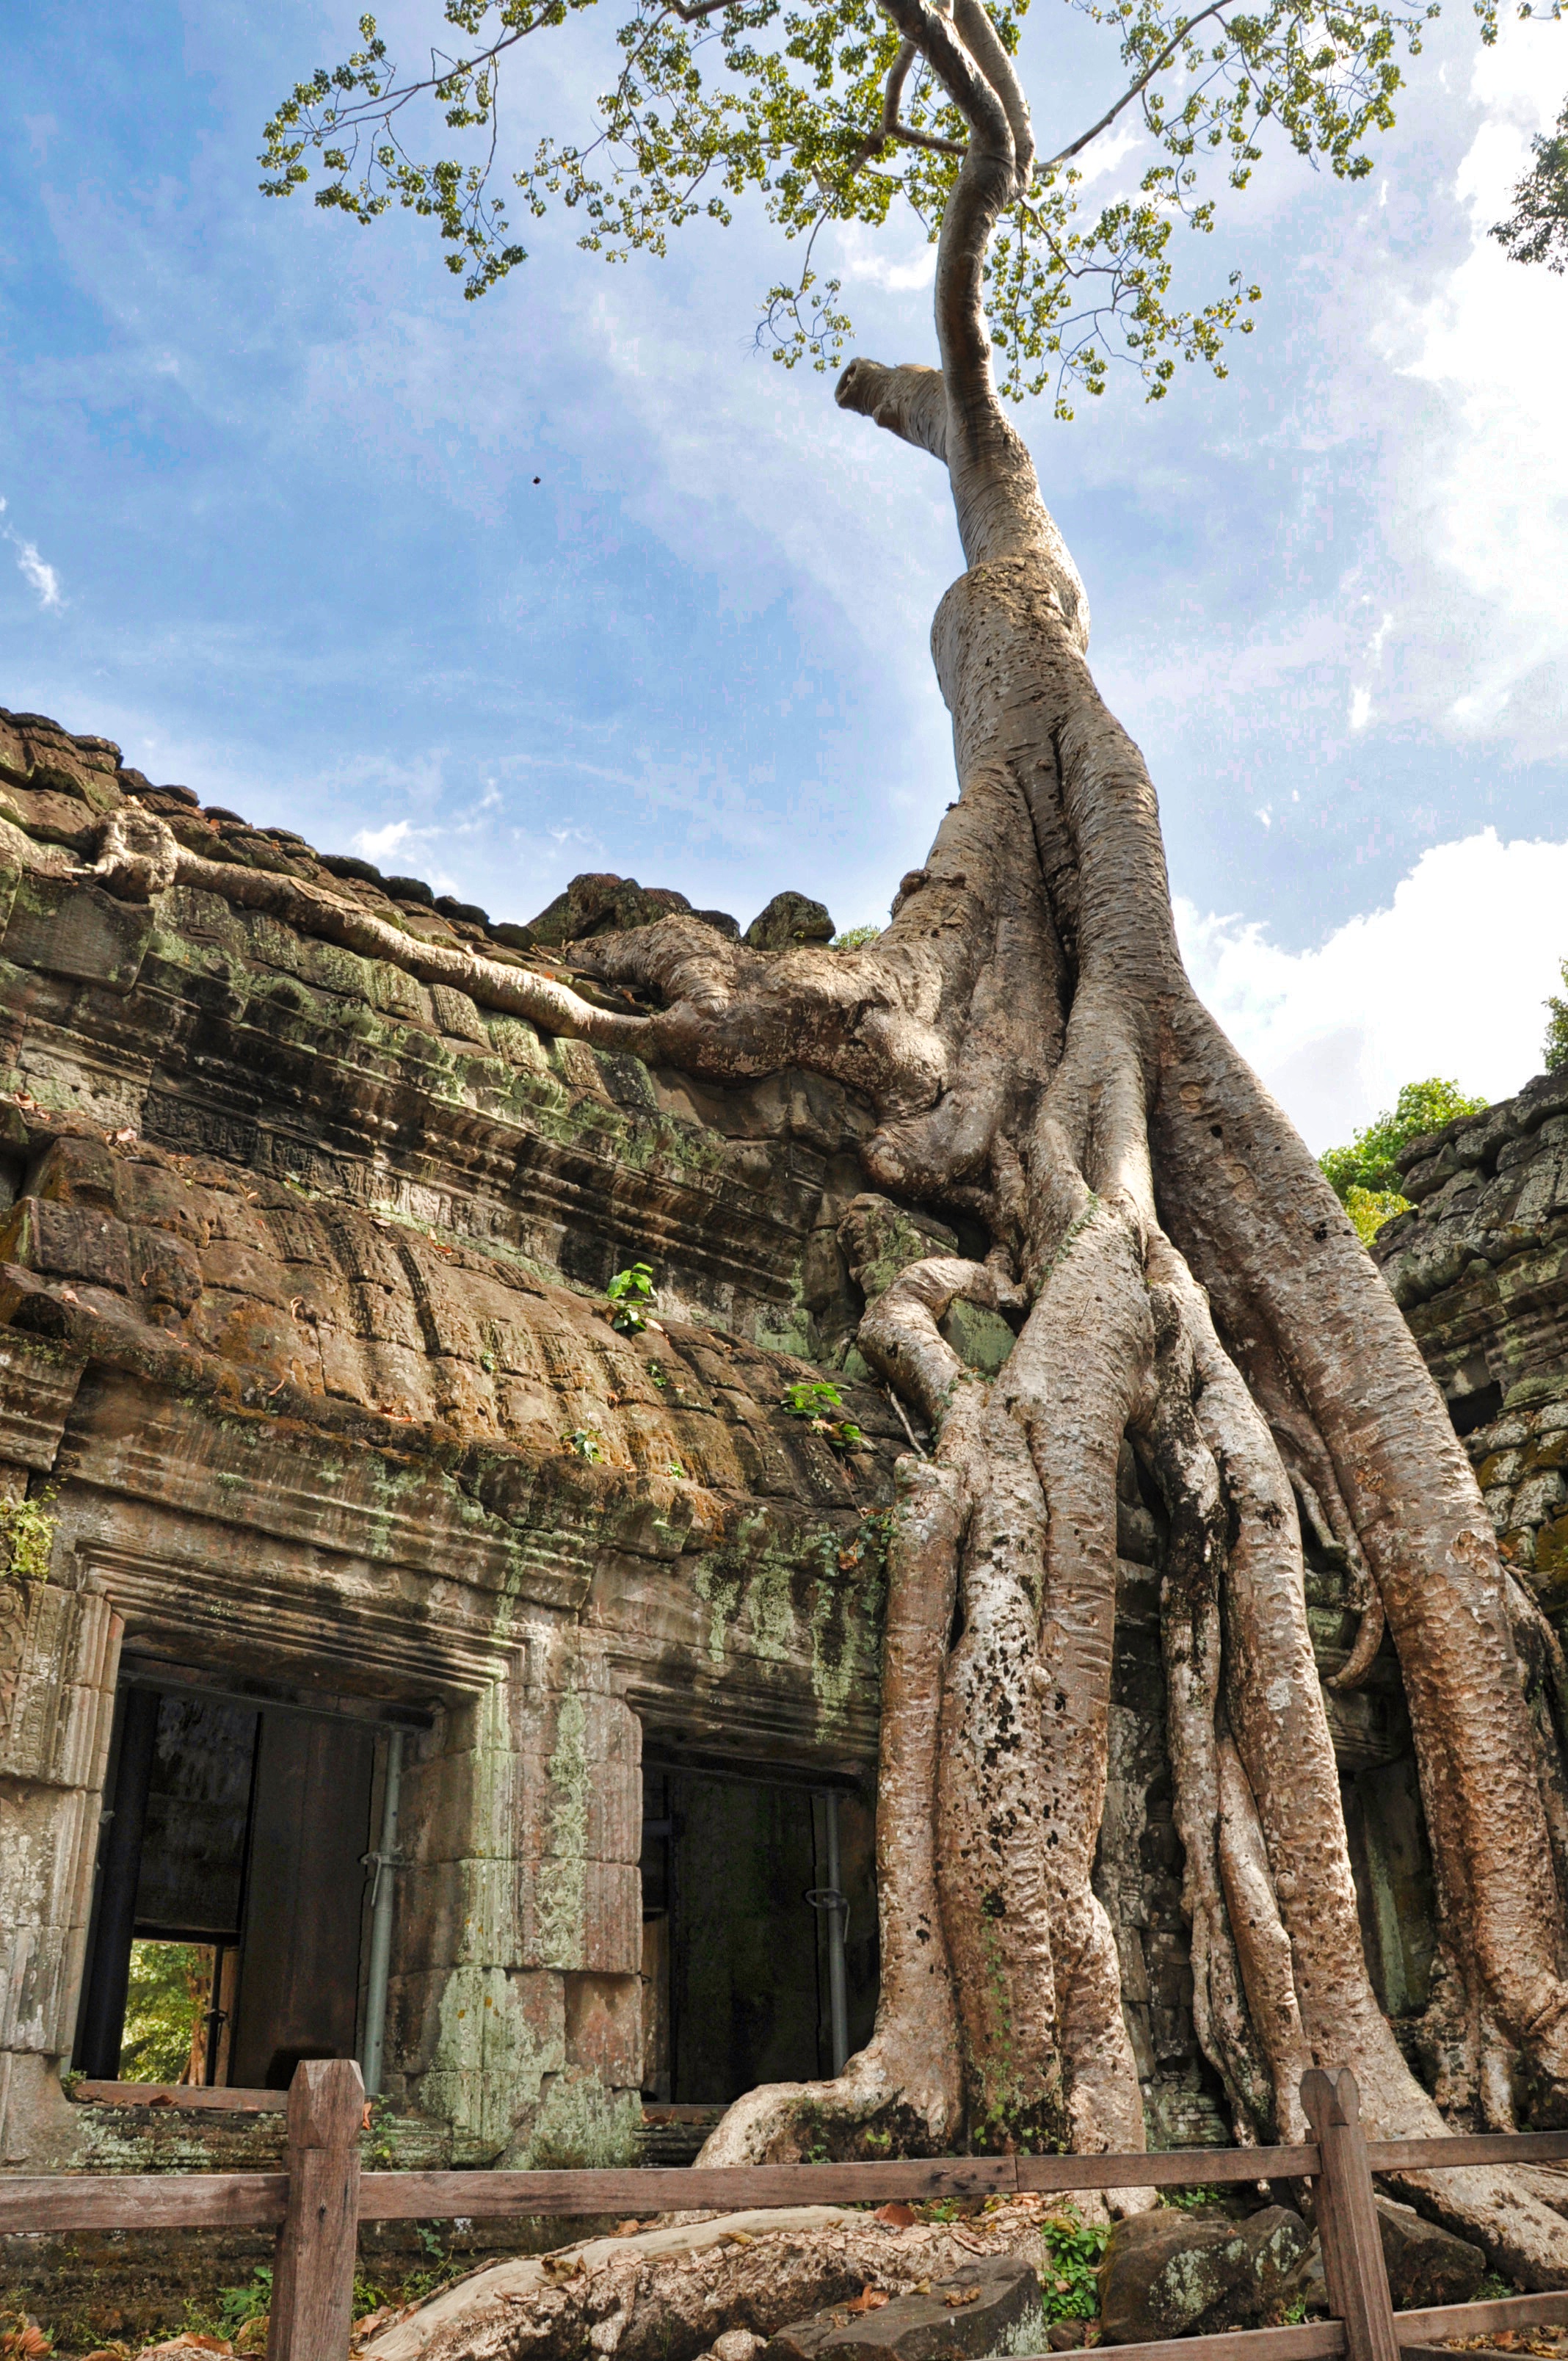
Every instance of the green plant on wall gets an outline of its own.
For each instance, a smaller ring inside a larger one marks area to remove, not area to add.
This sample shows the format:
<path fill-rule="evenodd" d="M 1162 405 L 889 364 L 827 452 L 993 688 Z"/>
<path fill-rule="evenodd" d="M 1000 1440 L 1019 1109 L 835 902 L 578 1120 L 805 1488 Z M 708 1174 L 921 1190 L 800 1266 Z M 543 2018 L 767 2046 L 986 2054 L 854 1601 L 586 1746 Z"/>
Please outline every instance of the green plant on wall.
<path fill-rule="evenodd" d="M 0 1510 L 0 1551 L 3 1554 L 0 1579 L 46 1581 L 59 1519 L 50 1512 L 57 1493 L 51 1488 L 36 1496 L 5 1504 Z"/>
<path fill-rule="evenodd" d="M 1434 1077 L 1403 1085 L 1393 1110 L 1381 1113 L 1373 1123 L 1356 1133 L 1349 1145 L 1327 1150 L 1318 1160 L 1364 1242 L 1368 1244 L 1383 1223 L 1409 1206 L 1398 1189 L 1399 1175 L 1394 1159 L 1412 1141 L 1439 1129 L 1456 1117 L 1484 1112 L 1488 1101 L 1464 1093 L 1454 1082 Z"/>
<path fill-rule="evenodd" d="M 614 1274 L 605 1291 L 612 1309 L 610 1314 L 611 1326 L 620 1334 L 641 1334 L 650 1325 L 650 1312 L 656 1300 L 652 1267 L 641 1261 Z"/>
<path fill-rule="evenodd" d="M 805 1421 L 813 1431 L 823 1434 L 832 1447 L 842 1454 L 867 1447 L 863 1432 L 855 1421 L 843 1415 L 844 1405 L 839 1389 L 829 1381 L 808 1381 L 792 1383 L 781 1399 L 781 1406 L 789 1415 Z"/>

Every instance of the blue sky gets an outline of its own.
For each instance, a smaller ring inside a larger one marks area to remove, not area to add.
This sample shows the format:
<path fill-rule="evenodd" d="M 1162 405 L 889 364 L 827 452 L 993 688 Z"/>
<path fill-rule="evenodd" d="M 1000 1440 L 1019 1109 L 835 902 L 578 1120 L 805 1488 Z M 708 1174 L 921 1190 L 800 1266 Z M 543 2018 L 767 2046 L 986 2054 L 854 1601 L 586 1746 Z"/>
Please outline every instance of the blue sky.
<path fill-rule="evenodd" d="M 575 250 L 569 220 L 530 225 L 531 260 L 480 304 L 465 305 L 422 227 L 397 217 L 371 231 L 256 193 L 260 124 L 293 77 L 350 46 L 355 6 L 145 4 L 34 12 L 7 31 L 0 257 L 0 701 L 116 738 L 143 770 L 332 849 L 356 848 L 512 917 L 532 916 L 579 868 L 613 868 L 749 917 L 783 885 L 821 895 L 841 925 L 878 917 L 953 793 L 947 726 L 926 653 L 930 613 L 959 560 L 939 471 L 751 349 L 757 297 L 779 267 L 763 224 L 689 230 L 671 259 L 613 269 Z M 1441 1070 L 1496 1096 L 1535 1071 L 1542 997 L 1568 945 L 1568 281 L 1509 266 L 1484 233 L 1568 81 L 1568 26 L 1513 27 L 1488 57 L 1465 10 L 1437 27 L 1371 181 L 1349 188 L 1279 157 L 1189 258 L 1196 295 L 1239 265 L 1266 298 L 1223 385 L 1189 369 L 1157 408 L 1125 380 L 1064 428 L 1038 403 L 1021 421 L 1090 590 L 1099 680 L 1151 760 L 1194 974 L 1317 1145 L 1365 1119 L 1409 1074 Z M 930 357 L 927 251 L 905 235 L 839 252 L 860 348 L 887 358 Z M 1113 60 L 1056 0 L 1036 0 L 1027 43 L 1044 139 L 1075 133 L 1115 87 Z M 518 140 L 585 124 L 598 67 L 592 17 L 543 38 L 516 122 Z M 381 27 L 410 56 L 430 11 L 398 0 Z M 1135 181 L 1138 151 L 1113 138 L 1098 163 L 1106 189 Z"/>

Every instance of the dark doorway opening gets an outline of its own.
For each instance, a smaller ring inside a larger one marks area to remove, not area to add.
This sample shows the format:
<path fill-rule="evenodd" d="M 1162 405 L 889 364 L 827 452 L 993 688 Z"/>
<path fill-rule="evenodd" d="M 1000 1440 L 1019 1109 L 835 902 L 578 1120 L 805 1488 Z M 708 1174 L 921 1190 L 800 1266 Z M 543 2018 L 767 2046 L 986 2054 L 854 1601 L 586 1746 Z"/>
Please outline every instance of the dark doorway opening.
<path fill-rule="evenodd" d="M 644 2040 L 644 2098 L 656 2104 L 706 2106 L 726 2103 L 763 2081 L 816 2079 L 834 2071 L 833 1918 L 841 1920 L 846 2048 L 852 2053 L 870 2037 L 878 1991 L 873 1811 L 857 1790 L 715 1767 L 697 1768 L 645 1757 L 642 1856 Z M 829 1808 L 837 1819 L 838 1884 L 831 1883 Z"/>
<path fill-rule="evenodd" d="M 117 1705 L 75 2066 L 93 2080 L 153 2079 L 285 2089 L 300 2059 L 356 2055 L 365 1889 L 377 1739 L 375 1724 L 227 1697 L 137 1683 L 124 1686 Z M 167 2070 L 180 2047 L 181 1980 L 191 2035 L 183 2072 L 149 2076 L 137 2069 L 150 2059 Z"/>

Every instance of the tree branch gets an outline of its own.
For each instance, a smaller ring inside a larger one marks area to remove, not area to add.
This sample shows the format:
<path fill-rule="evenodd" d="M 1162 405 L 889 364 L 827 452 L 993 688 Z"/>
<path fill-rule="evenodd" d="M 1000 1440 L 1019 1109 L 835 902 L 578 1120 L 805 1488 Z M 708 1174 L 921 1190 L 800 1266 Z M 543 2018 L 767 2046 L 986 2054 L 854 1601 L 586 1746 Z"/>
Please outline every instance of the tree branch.
<path fill-rule="evenodd" d="M 954 21 L 968 50 L 980 66 L 1004 109 L 1013 140 L 1015 191 L 1020 196 L 1028 186 L 1036 152 L 1035 137 L 1026 98 L 1012 60 L 997 34 L 983 0 L 955 0 Z"/>
<path fill-rule="evenodd" d="M 1167 65 L 1197 26 L 1212 16 L 1220 16 L 1223 0 L 1212 0 L 1212 4 L 1179 27 L 1157 57 L 1091 127 L 1053 157 L 1040 170 L 1047 172 L 1075 157 L 1105 129 Z"/>

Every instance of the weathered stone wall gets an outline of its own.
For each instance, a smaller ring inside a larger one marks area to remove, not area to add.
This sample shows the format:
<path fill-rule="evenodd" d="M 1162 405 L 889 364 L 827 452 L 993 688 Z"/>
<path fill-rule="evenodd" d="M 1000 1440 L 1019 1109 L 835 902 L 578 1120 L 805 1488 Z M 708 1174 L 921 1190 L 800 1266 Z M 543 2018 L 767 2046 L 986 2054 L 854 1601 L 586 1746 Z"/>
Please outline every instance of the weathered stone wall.
<path fill-rule="evenodd" d="M 1550 1616 L 1568 1609 L 1568 1071 L 1540 1075 L 1514 1098 L 1453 1123 L 1407 1150 L 1399 1186 L 1415 1208 L 1383 1225 L 1373 1249 L 1466 1441 L 1506 1557 Z"/>
<path fill-rule="evenodd" d="M 212 856 L 319 879 L 379 906 L 413 940 L 479 939 L 488 957 L 526 959 L 488 928 L 324 868 L 295 838 L 248 829 L 116 769 L 113 748 L 14 717 L 0 737 L 0 1495 L 51 1520 L 48 1577 L 15 1572 L 0 1587 L 0 2164 L 101 2161 L 95 2112 L 60 2096 L 81 1982 L 114 1693 L 126 1665 L 167 1666 L 319 1702 L 418 1708 L 429 1728 L 410 1743 L 389 2038 L 389 2093 L 438 2128 L 452 2161 L 627 2155 L 641 2079 L 641 1750 L 643 1727 L 754 1760 L 867 1773 L 874 1763 L 883 1522 L 903 1433 L 881 1391 L 845 1381 L 866 1447 L 844 1458 L 780 1401 L 850 1335 L 857 1314 L 833 1233 L 860 1180 L 853 1143 L 869 1118 L 841 1092 L 803 1075 L 727 1094 L 596 1053 L 208 895 L 174 891 L 139 906 L 36 864 L 55 845 L 85 851 L 123 795 L 141 794 Z M 658 1269 L 661 1323 L 634 1338 L 612 1331 L 599 1292 L 613 1268 L 641 1257 Z M 110 2147 L 128 2167 L 137 2147 L 118 2116 Z"/>

